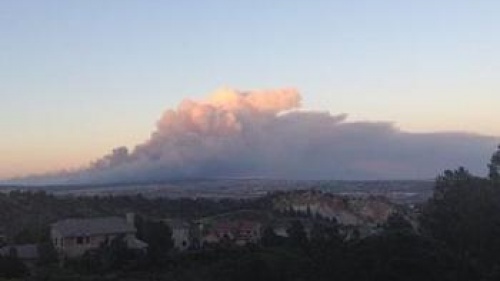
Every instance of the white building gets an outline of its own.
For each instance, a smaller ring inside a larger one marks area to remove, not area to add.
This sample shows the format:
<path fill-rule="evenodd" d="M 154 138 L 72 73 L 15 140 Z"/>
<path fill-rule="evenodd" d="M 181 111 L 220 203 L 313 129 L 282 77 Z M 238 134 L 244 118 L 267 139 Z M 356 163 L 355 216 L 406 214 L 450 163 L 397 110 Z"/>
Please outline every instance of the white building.
<path fill-rule="evenodd" d="M 170 227 L 172 231 L 172 237 L 173 243 L 174 248 L 180 251 L 184 251 L 190 248 L 192 243 L 191 230 L 191 226 L 188 222 L 180 220 L 164 220 Z"/>

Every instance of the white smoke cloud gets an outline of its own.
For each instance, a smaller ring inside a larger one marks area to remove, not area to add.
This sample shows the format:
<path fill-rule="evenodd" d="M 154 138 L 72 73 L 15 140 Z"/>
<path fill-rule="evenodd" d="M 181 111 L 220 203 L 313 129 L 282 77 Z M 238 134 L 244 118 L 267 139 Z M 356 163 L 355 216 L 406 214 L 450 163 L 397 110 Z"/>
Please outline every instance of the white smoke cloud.
<path fill-rule="evenodd" d="M 176 110 L 167 110 L 157 123 L 157 127 L 148 140 L 129 151 L 124 147 L 116 148 L 109 154 L 91 164 L 89 168 L 78 171 L 36 178 L 45 182 L 76 183 L 147 182 L 186 178 L 240 177 L 256 177 L 306 179 L 354 179 L 433 178 L 444 169 L 463 165 L 475 172 L 483 171 L 488 158 L 498 140 L 490 137 L 464 133 L 438 133 L 418 134 L 401 131 L 388 122 L 348 122 L 345 115 L 333 115 L 327 112 L 299 111 L 301 98 L 298 92 L 292 89 L 242 92 L 230 89 L 222 89 L 204 101 L 184 100 Z"/>

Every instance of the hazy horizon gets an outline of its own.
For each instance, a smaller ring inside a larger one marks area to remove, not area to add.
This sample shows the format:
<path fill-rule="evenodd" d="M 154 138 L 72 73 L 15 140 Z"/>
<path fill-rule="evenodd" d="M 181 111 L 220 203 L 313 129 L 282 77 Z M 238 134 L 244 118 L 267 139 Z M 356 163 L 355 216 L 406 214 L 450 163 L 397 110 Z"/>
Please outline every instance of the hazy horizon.
<path fill-rule="evenodd" d="M 484 165 L 499 139 L 473 134 L 456 132 L 424 133 L 408 133 L 387 122 L 348 121 L 345 114 L 336 115 L 322 111 L 303 110 L 301 93 L 294 89 L 240 91 L 228 88 L 223 88 L 201 100 L 184 99 L 176 109 L 167 109 L 156 123 L 156 128 L 148 138 L 131 149 L 119 145 L 107 154 L 80 169 L 20 179 L 19 183 L 62 184 L 149 182 L 158 182 L 174 179 L 250 177 L 301 179 L 367 180 L 372 179 L 430 179 L 445 169 L 464 166 L 476 173 L 486 172 Z"/>

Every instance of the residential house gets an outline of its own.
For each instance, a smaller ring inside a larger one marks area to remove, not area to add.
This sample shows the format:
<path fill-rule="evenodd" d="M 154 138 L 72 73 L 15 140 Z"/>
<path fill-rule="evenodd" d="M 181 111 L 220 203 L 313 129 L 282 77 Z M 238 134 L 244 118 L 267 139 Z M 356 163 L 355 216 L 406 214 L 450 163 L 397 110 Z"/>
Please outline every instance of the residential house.
<path fill-rule="evenodd" d="M 172 233 L 172 239 L 174 248 L 180 251 L 184 251 L 188 249 L 192 246 L 193 242 L 192 235 L 192 228 L 190 223 L 186 221 L 180 220 L 164 220 L 164 222 L 168 224 L 171 229 Z"/>
<path fill-rule="evenodd" d="M 261 223 L 253 221 L 241 220 L 243 221 L 231 221 L 219 222 L 209 227 L 202 239 L 204 245 L 225 242 L 233 243 L 237 245 L 242 246 L 251 243 L 259 243 L 261 236 Z"/>
<path fill-rule="evenodd" d="M 235 243 L 238 245 L 242 246 L 251 243 L 257 243 L 260 241 L 261 237 L 261 229 L 262 227 L 260 223 L 251 221 L 241 221 L 237 227 Z"/>
<path fill-rule="evenodd" d="M 0 248 L 0 256 L 13 256 L 24 262 L 27 266 L 32 267 L 35 265 L 39 258 L 39 252 L 37 244 L 25 244 L 23 245 L 13 245 L 5 246 Z"/>
<path fill-rule="evenodd" d="M 113 239 L 121 237 L 130 249 L 145 250 L 148 245 L 135 237 L 136 231 L 133 221 L 133 214 L 128 214 L 126 218 L 116 217 L 87 218 L 83 219 L 68 219 L 60 221 L 51 225 L 51 238 L 54 246 L 60 255 L 71 258 L 82 256 L 86 251 L 97 249 L 103 245 L 110 243 Z"/>

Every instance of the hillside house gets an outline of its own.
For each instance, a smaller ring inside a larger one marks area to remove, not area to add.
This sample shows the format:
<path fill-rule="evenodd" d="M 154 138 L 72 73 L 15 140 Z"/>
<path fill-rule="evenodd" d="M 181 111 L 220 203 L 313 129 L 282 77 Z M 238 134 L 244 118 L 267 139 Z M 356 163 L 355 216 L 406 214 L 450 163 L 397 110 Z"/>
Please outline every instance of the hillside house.
<path fill-rule="evenodd" d="M 238 226 L 236 234 L 236 239 L 235 243 L 238 245 L 242 246 L 251 243 L 257 243 L 260 241 L 261 237 L 261 228 L 262 228 L 261 224 L 257 222 L 247 221 L 242 221 Z"/>
<path fill-rule="evenodd" d="M 130 249 L 146 250 L 147 244 L 135 237 L 136 231 L 133 221 L 133 215 L 128 214 L 127 218 L 115 217 L 90 218 L 82 219 L 68 219 L 60 221 L 51 225 L 51 237 L 53 245 L 60 255 L 71 258 L 82 256 L 86 251 L 97 249 L 103 245 L 110 243 L 114 238 L 122 237 Z"/>
<path fill-rule="evenodd" d="M 235 244 L 241 246 L 251 243 L 258 243 L 261 238 L 261 223 L 252 221 L 235 221 L 231 222 L 221 222 L 217 223 L 210 227 L 203 237 L 203 244 L 209 244 L 225 242 L 230 242 Z"/>
<path fill-rule="evenodd" d="M 171 229 L 172 233 L 172 239 L 174 248 L 180 251 L 184 251 L 189 249 L 192 245 L 192 228 L 190 223 L 182 220 L 165 220 Z"/>
<path fill-rule="evenodd" d="M 25 244 L 23 245 L 13 245 L 5 246 L 0 248 L 0 255 L 5 257 L 12 256 L 16 257 L 25 263 L 29 267 L 33 267 L 39 259 L 39 254 L 38 245 L 34 244 Z"/>

